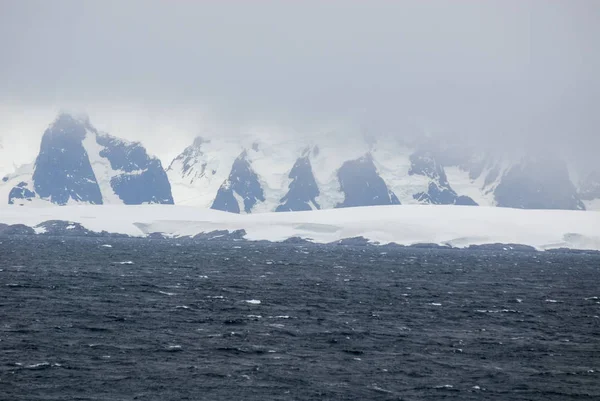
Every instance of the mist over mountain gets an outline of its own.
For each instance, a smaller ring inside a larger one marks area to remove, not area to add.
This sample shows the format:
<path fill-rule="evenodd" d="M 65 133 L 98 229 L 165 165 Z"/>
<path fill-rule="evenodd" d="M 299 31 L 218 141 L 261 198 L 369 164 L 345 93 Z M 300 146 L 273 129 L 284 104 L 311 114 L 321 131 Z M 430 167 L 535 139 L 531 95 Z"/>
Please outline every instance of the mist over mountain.
<path fill-rule="evenodd" d="M 0 195 L 4 198 L 2 203 L 21 205 L 37 205 L 47 203 L 62 205 L 77 203 L 100 205 L 105 203 L 120 204 L 173 203 L 169 181 L 159 160 L 148 155 L 141 144 L 128 142 L 98 131 L 92 126 L 87 118 L 76 117 L 66 114 L 60 114 L 44 132 L 36 159 L 33 163 L 19 167 L 15 172 L 4 176 L 0 188 Z"/>
<path fill-rule="evenodd" d="M 360 130 L 352 133 L 333 132 L 320 138 L 295 136 L 247 136 L 245 141 L 234 137 L 195 138 L 165 169 L 160 160 L 149 154 L 141 143 L 126 141 L 97 130 L 87 118 L 60 113 L 44 132 L 36 158 L 3 177 L 0 183 L 0 202 L 11 205 L 122 204 L 179 204 L 239 213 L 279 212 L 382 205 L 427 204 L 476 206 L 495 206 L 528 209 L 597 209 L 600 204 L 597 170 L 577 170 L 572 162 L 550 153 L 479 149 L 472 142 L 457 140 L 451 145 L 427 138 L 401 138 L 397 136 L 374 136 Z"/>
<path fill-rule="evenodd" d="M 600 88 L 599 3 L 592 0 L 570 2 L 457 0 L 445 5 L 421 1 L 269 2 L 183 2 L 179 4 L 150 0 L 86 2 L 67 0 L 52 2 L 29 0 L 2 3 L 0 15 L 0 47 L 2 51 L 0 105 L 0 176 L 10 176 L 2 186 L 1 201 L 24 199 L 46 199 L 53 203 L 86 202 L 163 203 L 176 202 L 243 212 L 329 208 L 346 205 L 432 203 L 580 209 L 597 208 L 600 137 Z M 97 158 L 86 147 L 86 139 L 48 139 L 46 128 L 60 111 L 88 113 L 96 131 L 110 133 L 115 139 L 97 136 L 96 145 L 106 150 Z"/>
<path fill-rule="evenodd" d="M 84 110 L 101 130 L 131 141 L 140 141 L 166 165 L 197 137 L 229 136 L 241 139 L 260 131 L 260 136 L 322 137 L 339 125 L 361 126 L 373 136 L 431 136 L 441 141 L 460 138 L 484 148 L 545 153 L 554 151 L 591 169 L 600 145 L 600 117 L 595 107 L 600 101 L 599 5 L 598 1 L 554 2 L 527 0 L 515 2 L 458 0 L 443 4 L 419 1 L 269 2 L 181 2 L 175 6 L 165 1 L 147 0 L 82 2 L 71 0 L 50 2 L 27 0 L 2 3 L 0 15 L 0 45 L 4 62 L 0 64 L 0 133 L 5 147 L 23 163 L 34 157 L 43 131 L 59 110 Z"/>

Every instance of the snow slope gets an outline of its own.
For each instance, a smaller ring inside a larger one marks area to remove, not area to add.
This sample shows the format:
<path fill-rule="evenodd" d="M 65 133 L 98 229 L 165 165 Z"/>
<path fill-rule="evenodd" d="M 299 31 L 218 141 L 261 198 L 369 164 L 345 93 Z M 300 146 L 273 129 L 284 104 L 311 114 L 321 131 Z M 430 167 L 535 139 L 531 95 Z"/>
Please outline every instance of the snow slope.
<path fill-rule="evenodd" d="M 449 244 L 455 247 L 465 247 L 471 245 L 497 243 L 530 245 L 540 250 L 563 248 L 600 250 L 600 212 L 549 210 L 528 210 L 504 208 L 430 205 L 379 206 L 322 210 L 305 212 L 271 213 L 241 215 L 212 210 L 181 206 L 153 205 L 128 206 L 108 205 L 74 205 L 54 208 L 32 208 L 10 207 L 0 209 L 0 224 L 23 224 L 33 227 L 47 220 L 62 220 L 80 223 L 89 230 L 122 233 L 134 236 L 142 236 L 155 232 L 161 232 L 172 237 L 187 236 L 218 230 L 247 230 L 246 239 L 278 241 L 293 237 L 301 237 L 320 243 L 327 243 L 346 238 L 362 236 L 374 242 L 387 243 L 393 242 L 406 245 L 421 243 Z"/>

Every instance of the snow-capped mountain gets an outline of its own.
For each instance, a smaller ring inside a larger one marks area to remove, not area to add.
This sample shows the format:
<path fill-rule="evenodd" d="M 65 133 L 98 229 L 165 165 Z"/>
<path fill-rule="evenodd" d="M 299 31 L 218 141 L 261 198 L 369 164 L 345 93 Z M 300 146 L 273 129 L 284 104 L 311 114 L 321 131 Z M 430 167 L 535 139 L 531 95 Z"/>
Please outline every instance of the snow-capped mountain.
<path fill-rule="evenodd" d="M 140 143 L 125 141 L 96 130 L 87 119 L 60 114 L 44 133 L 35 162 L 15 168 L 0 180 L 0 203 L 13 205 L 120 204 L 174 203 L 238 213 L 301 211 L 363 206 L 423 204 L 489 206 L 534 209 L 600 210 L 600 173 L 586 170 L 582 173 L 558 158 L 546 154 L 522 155 L 481 151 L 468 146 L 448 146 L 428 140 L 409 141 L 393 136 L 366 136 L 359 132 L 341 134 L 337 131 L 314 137 L 269 135 L 262 132 L 228 138 L 216 135 L 197 139 L 173 160 L 166 172 L 158 159 L 149 155 Z"/>
<path fill-rule="evenodd" d="M 15 172 L 5 176 L 0 184 L 0 198 L 3 203 L 22 205 L 31 204 L 49 204 L 64 205 L 74 203 L 97 204 L 118 204 L 173 203 L 169 181 L 160 161 L 153 157 L 149 156 L 141 144 L 128 142 L 98 131 L 90 123 L 86 118 L 76 118 L 67 114 L 60 114 L 44 133 L 35 163 L 19 167 Z"/>
<path fill-rule="evenodd" d="M 239 213 L 252 213 L 270 211 L 296 211 L 361 206 L 405 204 L 480 205 L 532 209 L 561 209 L 582 210 L 595 204 L 591 199 L 600 199 L 600 185 L 587 184 L 587 192 L 580 192 L 570 178 L 567 164 L 559 159 L 550 157 L 503 155 L 468 150 L 454 153 L 427 142 L 408 144 L 393 138 L 370 138 L 350 137 L 343 141 L 325 137 L 315 142 L 264 140 L 256 138 L 247 143 L 217 139 L 198 139 L 174 160 L 167 171 L 171 182 L 176 203 L 191 205 Z"/>

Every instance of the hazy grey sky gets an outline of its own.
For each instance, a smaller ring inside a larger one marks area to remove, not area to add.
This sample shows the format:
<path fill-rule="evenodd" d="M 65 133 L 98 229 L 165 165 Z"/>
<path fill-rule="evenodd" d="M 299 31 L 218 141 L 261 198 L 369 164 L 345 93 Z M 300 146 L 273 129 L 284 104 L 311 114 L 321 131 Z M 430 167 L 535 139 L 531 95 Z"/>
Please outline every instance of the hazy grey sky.
<path fill-rule="evenodd" d="M 0 0 L 0 119 L 12 122 L 7 132 L 12 133 L 22 120 L 42 121 L 62 107 L 87 111 L 97 126 L 148 143 L 151 150 L 166 152 L 162 138 L 173 131 L 178 137 L 167 145 L 177 148 L 208 127 L 273 123 L 299 131 L 317 129 L 321 122 L 339 119 L 373 120 L 383 129 L 401 131 L 399 121 L 409 121 L 428 131 L 468 134 L 490 142 L 507 138 L 562 143 L 587 143 L 579 149 L 600 148 L 600 0 L 542 0 L 334 1 L 266 1 L 38 0 Z M 33 125 L 23 121 L 22 136 L 26 135 Z"/>

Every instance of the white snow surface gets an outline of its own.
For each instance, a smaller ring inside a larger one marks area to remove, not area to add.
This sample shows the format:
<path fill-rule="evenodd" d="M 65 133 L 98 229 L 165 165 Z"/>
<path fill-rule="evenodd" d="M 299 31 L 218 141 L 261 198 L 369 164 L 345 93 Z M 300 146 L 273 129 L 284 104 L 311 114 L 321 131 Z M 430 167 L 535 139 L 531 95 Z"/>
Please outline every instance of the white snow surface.
<path fill-rule="evenodd" d="M 596 199 L 592 200 L 584 200 L 583 202 L 586 208 L 586 210 L 591 211 L 600 211 L 600 199 Z"/>
<path fill-rule="evenodd" d="M 455 192 L 459 195 L 469 196 L 472 199 L 480 206 L 495 206 L 496 202 L 494 198 L 494 190 L 497 183 L 491 188 L 485 186 L 484 182 L 487 172 L 481 174 L 478 178 L 474 180 L 469 177 L 469 172 L 457 166 L 448 166 L 444 168 L 448 181 Z M 499 173 L 498 181 L 503 176 Z"/>
<path fill-rule="evenodd" d="M 185 206 L 159 205 L 126 206 L 122 205 L 71 205 L 62 207 L 42 208 L 0 207 L 0 224 L 23 224 L 33 227 L 47 220 L 62 220 L 80 223 L 89 230 L 128 234 L 132 236 L 143 236 L 157 231 L 172 237 L 187 236 L 218 230 L 247 230 L 246 239 L 280 241 L 293 237 L 301 237 L 317 243 L 327 243 L 342 239 L 363 236 L 371 241 L 383 244 L 393 242 L 404 245 L 423 243 L 447 244 L 456 247 L 496 243 L 529 245 L 541 250 L 562 248 L 600 250 L 600 212 L 552 210 L 529 210 L 489 207 L 423 205 L 380 206 L 324 210 L 305 212 L 267 213 L 242 215 Z"/>
<path fill-rule="evenodd" d="M 123 202 L 115 192 L 111 184 L 111 179 L 121 174 L 123 172 L 117 170 L 113 170 L 109 160 L 106 158 L 101 156 L 100 153 L 106 148 L 97 143 L 97 134 L 88 130 L 82 144 L 86 151 L 93 171 L 101 192 L 104 204 L 123 204 Z"/>

